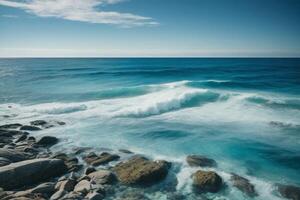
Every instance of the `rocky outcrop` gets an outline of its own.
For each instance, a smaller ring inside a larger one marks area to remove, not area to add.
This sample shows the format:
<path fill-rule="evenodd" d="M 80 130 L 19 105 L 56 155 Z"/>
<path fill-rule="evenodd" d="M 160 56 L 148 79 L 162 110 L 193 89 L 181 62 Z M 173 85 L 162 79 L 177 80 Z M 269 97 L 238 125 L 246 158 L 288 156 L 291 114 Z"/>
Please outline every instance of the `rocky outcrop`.
<path fill-rule="evenodd" d="M 199 170 L 193 174 L 193 186 L 196 192 L 208 192 L 215 193 L 219 191 L 222 187 L 222 178 L 216 173 L 212 171 L 205 171 Z"/>
<path fill-rule="evenodd" d="M 250 197 L 254 197 L 258 195 L 257 194 L 255 190 L 255 188 L 253 184 L 251 184 L 249 180 L 236 174 L 232 174 L 230 180 L 232 181 L 232 185 Z"/>
<path fill-rule="evenodd" d="M 24 186 L 29 185 L 40 182 L 40 181 L 44 181 L 62 174 L 66 171 L 66 167 L 63 161 L 58 159 L 35 159 L 31 160 L 28 160 L 15 163 L 5 166 L 0 168 L 0 187 L 1 187 L 7 190 L 11 189 L 15 189 Z"/>
<path fill-rule="evenodd" d="M 90 176 L 91 181 L 95 183 L 96 184 L 101 184 L 99 185 L 106 184 L 112 184 L 116 179 L 115 175 L 110 171 L 108 170 L 100 170 L 93 172 L 88 175 L 89 178 Z"/>
<path fill-rule="evenodd" d="M 25 160 L 27 159 L 27 155 L 24 153 L 14 150 L 7 149 L 1 148 L 0 149 L 0 157 L 5 158 L 10 161 L 12 162 L 16 162 Z"/>
<path fill-rule="evenodd" d="M 115 154 L 111 154 L 106 152 L 101 153 L 99 156 L 92 152 L 90 153 L 84 157 L 84 160 L 89 164 L 94 165 L 92 166 L 97 166 L 107 164 L 112 161 L 115 161 L 119 159 L 120 158 L 119 156 Z"/>
<path fill-rule="evenodd" d="M 56 142 L 57 144 L 59 140 L 55 137 L 51 136 L 45 136 L 41 138 L 36 144 L 41 146 L 48 147 L 56 144 Z"/>
<path fill-rule="evenodd" d="M 150 185 L 159 181 L 163 180 L 167 175 L 171 164 L 165 161 L 151 161 L 143 157 L 139 156 L 136 156 L 125 162 L 119 163 L 114 169 L 115 172 L 119 181 L 124 184 L 128 184 L 130 185 L 134 184 L 143 185 Z"/>
<path fill-rule="evenodd" d="M 278 190 L 282 197 L 293 200 L 300 200 L 300 187 L 295 186 L 291 185 L 285 185 L 279 184 L 277 185 L 278 189 Z"/>
<path fill-rule="evenodd" d="M 27 125 L 25 125 L 21 127 L 20 130 L 32 131 L 36 131 L 41 130 L 41 128 L 33 126 Z"/>
<path fill-rule="evenodd" d="M 190 155 L 188 156 L 187 156 L 186 160 L 189 165 L 189 166 L 194 167 L 212 167 L 216 166 L 216 162 L 212 159 L 208 158 L 204 156 L 198 155 Z"/>

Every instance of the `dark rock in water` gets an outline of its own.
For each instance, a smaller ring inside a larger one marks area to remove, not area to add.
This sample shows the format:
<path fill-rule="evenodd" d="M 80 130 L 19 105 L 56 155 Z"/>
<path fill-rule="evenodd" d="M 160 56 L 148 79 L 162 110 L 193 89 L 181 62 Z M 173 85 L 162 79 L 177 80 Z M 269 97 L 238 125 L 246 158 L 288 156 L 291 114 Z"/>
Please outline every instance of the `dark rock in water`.
<path fill-rule="evenodd" d="M 27 154 L 14 150 L 7 149 L 1 148 L 0 151 L 0 157 L 1 157 L 5 158 L 13 162 L 15 162 L 22 161 L 27 159 Z"/>
<path fill-rule="evenodd" d="M 91 163 L 99 158 L 94 152 L 92 152 L 82 158 L 85 160 L 88 164 L 92 164 Z"/>
<path fill-rule="evenodd" d="M 57 144 L 59 140 L 55 137 L 51 136 L 45 136 L 41 138 L 37 143 L 37 145 L 45 146 L 49 146 L 48 147 L 56 144 L 56 142 Z"/>
<path fill-rule="evenodd" d="M 89 174 L 88 177 L 90 177 L 91 181 L 95 182 L 97 184 L 111 184 L 115 182 L 116 178 L 115 176 L 111 171 L 107 170 L 99 170 Z"/>
<path fill-rule="evenodd" d="M 122 195 L 120 199 L 121 200 L 151 200 L 148 198 L 143 194 L 139 192 L 133 191 L 131 192 L 127 192 L 123 194 Z"/>
<path fill-rule="evenodd" d="M 65 125 L 66 123 L 61 121 L 57 121 L 55 122 L 59 125 Z"/>
<path fill-rule="evenodd" d="M 28 160 L 15 163 L 5 166 L 0 168 L 0 186 L 6 190 L 15 189 L 24 186 L 32 185 L 41 181 L 45 181 L 51 178 L 56 177 L 66 172 L 66 167 L 63 161 L 58 159 L 35 159 L 31 160 Z"/>
<path fill-rule="evenodd" d="M 198 166 L 205 167 L 212 167 L 216 166 L 216 162 L 212 159 L 210 159 L 200 155 L 191 155 L 187 156 L 186 160 L 189 165 L 193 167 L 200 167 Z"/>
<path fill-rule="evenodd" d="M 279 184 L 277 185 L 278 189 L 278 190 L 282 197 L 289 199 L 296 200 L 300 200 L 300 187 L 291 185 L 285 185 Z"/>
<path fill-rule="evenodd" d="M 91 173 L 96 171 L 96 169 L 92 167 L 87 167 L 89 168 L 86 168 L 84 173 L 85 175 L 89 175 Z"/>
<path fill-rule="evenodd" d="M 165 161 L 151 161 L 143 157 L 139 156 L 135 156 L 129 160 L 125 162 L 120 163 L 114 167 L 114 170 L 116 174 L 118 179 L 121 183 L 126 184 L 132 185 L 133 184 L 146 185 L 150 185 L 162 180 L 167 176 L 169 168 L 170 168 L 171 164 Z"/>
<path fill-rule="evenodd" d="M 27 134 L 28 136 L 28 133 L 26 132 L 15 130 L 0 129 L 0 137 L 12 137 L 18 135 Z"/>
<path fill-rule="evenodd" d="M 35 126 L 43 126 L 49 123 L 45 122 L 47 121 L 41 120 L 34 120 L 36 121 L 32 121 L 31 120 L 30 125 Z"/>
<path fill-rule="evenodd" d="M 42 130 L 41 129 L 41 128 L 33 126 L 25 125 L 21 127 L 20 130 L 34 131 Z"/>
<path fill-rule="evenodd" d="M 97 166 L 106 164 L 112 161 L 118 160 L 121 157 L 115 154 L 110 154 L 105 152 L 101 154 L 96 160 L 92 161 L 92 163 L 90 163 L 94 166 Z"/>
<path fill-rule="evenodd" d="M 61 190 L 59 190 L 53 194 L 50 199 L 51 200 L 58 200 L 62 198 L 63 196 L 67 194 L 67 191 Z"/>
<path fill-rule="evenodd" d="M 27 139 L 27 135 L 25 134 L 21 135 L 15 142 L 16 143 L 23 141 Z"/>
<path fill-rule="evenodd" d="M 31 136 L 29 136 L 27 140 L 30 141 L 35 142 L 36 141 L 35 137 Z"/>
<path fill-rule="evenodd" d="M 8 124 L 0 126 L 0 129 L 16 129 L 22 126 L 22 124 L 16 123 L 12 124 Z"/>
<path fill-rule="evenodd" d="M 7 165 L 9 165 L 11 162 L 9 159 L 2 157 L 0 157 L 0 167 Z"/>
<path fill-rule="evenodd" d="M 130 151 L 125 149 L 119 149 L 119 152 L 127 154 L 132 154 L 134 153 Z"/>
<path fill-rule="evenodd" d="M 240 176 L 233 173 L 230 180 L 232 181 L 234 187 L 238 188 L 238 189 L 246 194 L 250 197 L 254 197 L 257 196 L 254 185 L 250 183 L 248 179 L 245 178 Z"/>
<path fill-rule="evenodd" d="M 36 193 L 47 194 L 49 196 L 51 196 L 54 192 L 55 191 L 54 188 L 55 184 L 52 182 L 45 182 L 47 183 L 43 183 L 39 185 L 34 188 L 30 189 L 31 194 L 32 193 Z"/>
<path fill-rule="evenodd" d="M 208 192 L 215 193 L 219 191 L 222 187 L 222 178 L 216 173 L 212 171 L 205 171 L 199 170 L 193 174 L 193 185 L 196 192 Z"/>
<path fill-rule="evenodd" d="M 87 147 L 76 147 L 71 150 L 73 150 L 75 155 L 77 155 L 85 152 L 92 149 L 93 148 Z"/>
<path fill-rule="evenodd" d="M 185 196 L 179 193 L 169 193 L 167 196 L 167 200 L 182 200 L 186 199 Z"/>

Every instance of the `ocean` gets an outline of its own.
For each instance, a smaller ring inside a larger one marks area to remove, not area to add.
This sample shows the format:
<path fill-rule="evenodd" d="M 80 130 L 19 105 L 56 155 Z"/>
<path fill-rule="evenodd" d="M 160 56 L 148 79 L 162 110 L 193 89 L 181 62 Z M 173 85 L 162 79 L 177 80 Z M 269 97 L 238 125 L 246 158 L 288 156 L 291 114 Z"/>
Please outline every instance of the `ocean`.
<path fill-rule="evenodd" d="M 219 164 L 214 169 L 223 179 L 227 187 L 222 192 L 215 194 L 207 194 L 207 199 L 228 199 L 232 200 L 251 199 L 230 185 L 229 176 L 233 172 L 247 178 L 254 184 L 259 196 L 252 199 L 271 200 L 282 199 L 275 193 L 275 183 L 300 185 L 300 59 L 284 58 L 137 58 L 45 58 L 41 59 L 27 58 L 17 59 L 0 59 L 0 125 L 13 122 L 24 123 L 39 119 L 64 121 L 67 125 L 35 132 L 36 136 L 51 135 L 58 137 L 62 142 L 52 148 L 55 150 L 72 151 L 72 147 L 79 146 L 113 150 L 127 149 L 154 159 L 164 159 L 172 162 L 173 166 L 170 173 L 177 178 L 176 191 L 193 200 L 190 175 L 196 170 L 185 163 L 186 156 L 192 154 L 204 155 L 215 160 Z M 171 181 L 167 179 L 157 187 L 144 191 L 152 199 L 167 199 L 163 188 L 169 186 Z"/>

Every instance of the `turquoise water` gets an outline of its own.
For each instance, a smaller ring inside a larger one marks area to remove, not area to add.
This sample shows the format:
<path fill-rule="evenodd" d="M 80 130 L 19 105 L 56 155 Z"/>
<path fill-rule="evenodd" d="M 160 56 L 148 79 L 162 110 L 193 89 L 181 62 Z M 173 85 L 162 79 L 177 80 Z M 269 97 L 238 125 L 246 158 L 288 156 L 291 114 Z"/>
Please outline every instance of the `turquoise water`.
<path fill-rule="evenodd" d="M 98 148 L 109 148 L 113 150 L 124 148 L 155 158 L 162 158 L 175 162 L 171 174 L 178 179 L 177 190 L 192 200 L 190 174 L 197 169 L 188 167 L 184 157 L 189 154 L 201 154 L 215 159 L 219 166 L 213 169 L 221 175 L 228 186 L 221 193 L 207 196 L 212 199 L 248 199 L 242 193 L 230 186 L 229 173 L 234 172 L 249 178 L 260 194 L 254 199 L 280 199 L 274 189 L 274 183 L 300 184 L 300 59 L 173 59 L 0 59 L 0 113 L 1 123 L 21 122 L 25 123 L 37 119 L 55 119 L 65 121 L 67 126 L 42 131 L 34 134 L 55 135 L 64 141 L 54 149 L 68 149 L 77 145 Z M 164 199 L 165 191 L 159 194 L 148 192 L 150 197 L 156 199 Z M 10 115 L 12 118 L 6 118 L 2 115 Z"/>

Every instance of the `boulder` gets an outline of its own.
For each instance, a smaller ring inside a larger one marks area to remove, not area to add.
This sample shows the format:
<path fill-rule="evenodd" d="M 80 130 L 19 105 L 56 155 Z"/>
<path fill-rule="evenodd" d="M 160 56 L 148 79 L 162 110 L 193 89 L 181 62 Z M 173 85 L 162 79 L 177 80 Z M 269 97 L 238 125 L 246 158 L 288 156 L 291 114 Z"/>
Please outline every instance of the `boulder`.
<path fill-rule="evenodd" d="M 92 167 L 87 167 L 89 168 L 86 168 L 84 173 L 85 175 L 89 175 L 91 173 L 96 171 L 96 169 Z M 1 161 L 0 160 L 0 162 L 1 162 Z"/>
<path fill-rule="evenodd" d="M 117 156 L 119 155 L 111 154 L 105 152 L 101 154 L 98 158 L 91 162 L 92 165 L 95 166 L 103 165 L 108 163 L 112 161 L 118 160 L 121 157 Z"/>
<path fill-rule="evenodd" d="M 53 194 L 50 199 L 51 200 L 58 200 L 62 198 L 63 196 L 67 194 L 67 192 L 63 190 L 59 190 Z"/>
<path fill-rule="evenodd" d="M 208 158 L 204 156 L 198 155 L 190 155 L 188 156 L 187 156 L 186 160 L 189 165 L 189 166 L 194 167 L 212 167 L 216 166 L 216 162 L 212 159 Z"/>
<path fill-rule="evenodd" d="M 127 154 L 132 154 L 134 153 L 130 151 L 125 149 L 119 149 L 119 152 Z"/>
<path fill-rule="evenodd" d="M 74 188 L 77 183 L 76 180 L 71 179 L 67 179 L 67 180 L 62 181 L 60 185 L 59 190 L 64 190 L 68 192 L 73 191 Z"/>
<path fill-rule="evenodd" d="M 36 131 L 41 130 L 41 128 L 33 126 L 25 125 L 21 127 L 20 130 L 32 131 Z"/>
<path fill-rule="evenodd" d="M 199 170 L 193 174 L 193 186 L 197 193 L 198 192 L 208 192 L 215 193 L 219 191 L 221 189 L 222 185 L 222 178 L 216 173 L 212 171 L 205 171 Z"/>
<path fill-rule="evenodd" d="M 63 161 L 58 159 L 35 159 L 29 160 L 19 162 L 4 166 L 0 168 L 0 187 L 6 190 L 15 189 L 24 186 L 32 185 L 41 181 L 46 181 L 51 178 L 56 177 L 66 172 L 66 167 Z"/>
<path fill-rule="evenodd" d="M 89 192 L 85 197 L 86 199 L 91 200 L 103 200 L 104 199 L 104 195 L 101 194 L 93 191 L 91 192 Z"/>
<path fill-rule="evenodd" d="M 111 171 L 107 170 L 99 170 L 94 172 L 93 172 L 88 175 L 89 178 L 90 176 L 91 181 L 96 183 L 97 184 L 112 184 L 116 179 L 114 175 Z"/>
<path fill-rule="evenodd" d="M 250 183 L 248 179 L 245 178 L 233 173 L 231 176 L 230 180 L 231 180 L 234 187 L 235 187 L 250 197 L 254 197 L 257 196 L 254 185 Z"/>
<path fill-rule="evenodd" d="M 83 158 L 85 161 L 86 162 L 89 164 L 91 164 L 91 163 L 99 158 L 94 152 L 90 152 L 90 153 L 83 157 Z"/>
<path fill-rule="evenodd" d="M 27 154 L 14 150 L 2 148 L 0 148 L 0 157 L 5 158 L 11 161 L 11 162 L 15 162 L 22 161 L 27 159 Z"/>
<path fill-rule="evenodd" d="M 278 184 L 278 186 L 277 184 L 278 190 L 282 197 L 293 200 L 300 200 L 300 187 L 291 185 L 286 185 Z"/>
<path fill-rule="evenodd" d="M 120 163 L 114 167 L 114 170 L 116 174 L 119 181 L 124 184 L 128 184 L 130 185 L 134 184 L 143 185 L 150 185 L 162 180 L 166 177 L 171 164 L 165 161 L 151 161 L 143 157 L 139 156 L 135 156 L 129 160 L 125 162 Z"/>
<path fill-rule="evenodd" d="M 22 126 L 22 124 L 16 123 L 12 124 L 8 124 L 2 125 L 1 124 L 0 129 L 16 129 Z"/>
<path fill-rule="evenodd" d="M 77 183 L 74 189 L 75 192 L 83 193 L 86 194 L 90 191 L 92 187 L 90 182 L 87 180 L 82 180 L 78 183 Z"/>
<path fill-rule="evenodd" d="M 53 182 L 45 182 L 47 183 L 43 183 L 30 190 L 32 194 L 33 193 L 37 193 L 46 194 L 50 196 L 54 193 L 54 189 L 55 185 Z"/>
<path fill-rule="evenodd" d="M 2 157 L 0 157 L 0 167 L 7 165 L 9 165 L 11 162 L 9 159 Z"/>
<path fill-rule="evenodd" d="M 56 142 L 57 144 L 59 140 L 55 137 L 51 136 L 45 136 L 41 138 L 37 143 L 37 145 L 48 147 L 56 144 Z"/>
<path fill-rule="evenodd" d="M 18 143 L 27 139 L 27 135 L 25 134 L 21 135 L 15 142 L 16 143 Z"/>
<path fill-rule="evenodd" d="M 4 129 L 0 129 L 0 137 L 12 137 L 18 135 L 27 134 L 28 136 L 28 133 L 26 132 L 21 131 L 17 130 L 10 130 Z"/>

